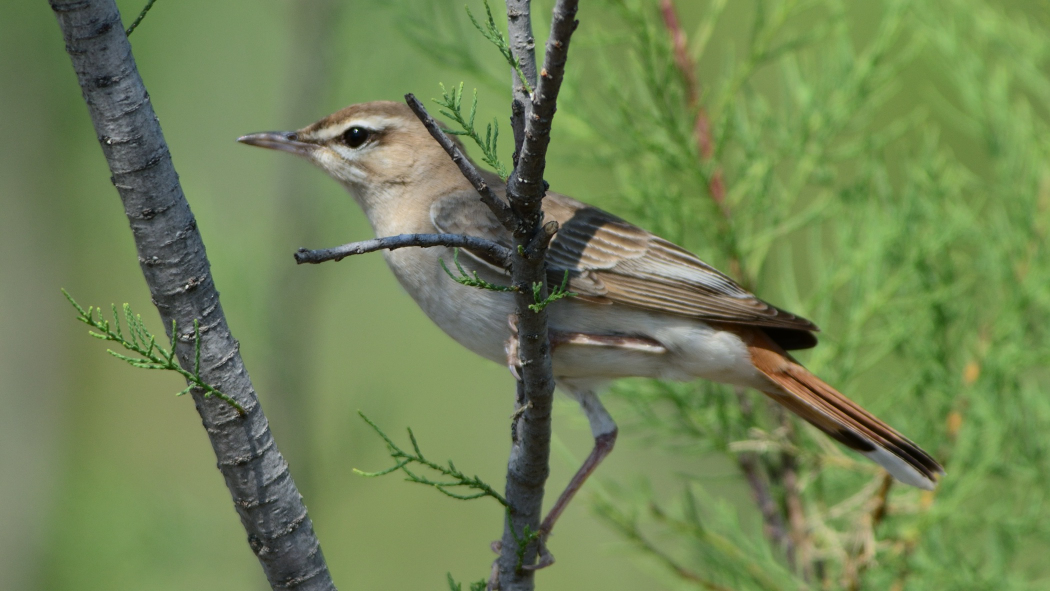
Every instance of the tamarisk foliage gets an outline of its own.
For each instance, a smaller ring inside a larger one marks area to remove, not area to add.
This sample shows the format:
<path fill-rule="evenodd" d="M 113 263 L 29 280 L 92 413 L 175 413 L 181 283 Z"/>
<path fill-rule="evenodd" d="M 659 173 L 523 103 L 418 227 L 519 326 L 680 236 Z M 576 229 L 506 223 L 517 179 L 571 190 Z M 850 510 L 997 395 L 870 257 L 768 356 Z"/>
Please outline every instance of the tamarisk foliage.
<path fill-rule="evenodd" d="M 207 383 L 200 376 L 201 347 L 199 322 L 195 320 L 193 336 L 195 351 L 195 362 L 193 371 L 183 369 L 175 357 L 175 341 L 179 336 L 176 323 L 172 321 L 170 340 L 171 348 L 167 349 L 156 343 L 156 338 L 145 326 L 141 316 L 133 313 L 129 304 L 125 303 L 119 313 L 116 304 L 112 305 L 113 323 L 103 318 L 101 308 L 89 307 L 85 309 L 63 288 L 62 293 L 78 312 L 77 320 L 95 329 L 90 335 L 101 340 L 117 343 L 124 349 L 139 356 L 133 357 L 107 349 L 109 354 L 137 368 L 174 371 L 186 379 L 189 385 L 175 395 L 180 396 L 187 394 L 194 388 L 199 388 L 206 398 L 214 396 L 224 401 L 243 415 L 245 411 L 240 403 Z M 121 316 L 123 316 L 127 333 L 127 337 L 121 325 Z"/>
<path fill-rule="evenodd" d="M 973 0 L 922 3 L 888 0 L 871 4 L 874 19 L 860 20 L 838 1 L 734 3 L 712 1 L 688 13 L 689 2 L 608 0 L 609 27 L 587 48 L 605 84 L 579 112 L 578 151 L 617 179 L 616 200 L 606 205 L 727 270 L 764 298 L 813 319 L 822 329 L 820 346 L 799 356 L 821 376 L 945 460 L 947 475 L 933 493 L 897 486 L 883 472 L 779 412 L 757 395 L 703 382 L 682 384 L 637 379 L 615 385 L 612 413 L 625 419 L 624 432 L 652 441 L 674 455 L 709 458 L 683 478 L 681 493 L 666 497 L 647 488 L 617 488 L 599 500 L 599 513 L 615 531 L 679 582 L 707 589 L 858 589 L 1040 588 L 1050 575 L 1050 565 L 1030 558 L 1050 552 L 1048 453 L 1050 366 L 1050 257 L 1045 246 L 1050 222 L 1050 112 L 1050 30 L 1047 23 L 1012 15 L 996 3 Z M 731 54 L 709 39 L 741 41 Z"/>

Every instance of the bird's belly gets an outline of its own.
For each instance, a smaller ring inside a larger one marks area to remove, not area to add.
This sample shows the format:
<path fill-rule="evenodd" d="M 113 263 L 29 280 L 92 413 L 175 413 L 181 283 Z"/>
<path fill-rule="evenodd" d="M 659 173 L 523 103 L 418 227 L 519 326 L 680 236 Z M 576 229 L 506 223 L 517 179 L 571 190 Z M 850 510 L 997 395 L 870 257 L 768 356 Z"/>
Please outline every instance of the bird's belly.
<path fill-rule="evenodd" d="M 761 387 L 768 384 L 752 364 L 746 345 L 732 332 L 718 329 L 699 320 L 653 313 L 623 305 L 602 305 L 568 299 L 553 303 L 548 309 L 551 333 L 627 337 L 628 344 L 556 344 L 552 351 L 555 378 L 593 378 L 646 377 L 682 381 L 700 378 L 743 386 Z M 440 268 L 437 258 L 452 259 L 448 248 L 427 249 L 425 256 L 390 265 L 400 282 L 431 320 L 456 341 L 476 354 L 501 364 L 506 363 L 505 345 L 511 335 L 509 317 L 514 311 L 514 297 L 509 293 L 488 291 L 455 283 Z M 654 346 L 629 346 L 631 337 L 663 348 L 661 352 Z M 389 263 L 407 251 L 386 252 Z"/>
<path fill-rule="evenodd" d="M 450 268 L 452 257 L 451 249 L 433 248 L 424 250 L 424 256 L 409 259 L 406 255 L 410 249 L 384 253 L 391 268 L 400 283 L 428 317 L 441 329 L 461 345 L 484 358 L 501 363 L 505 362 L 506 356 L 504 346 L 511 334 L 509 318 L 514 309 L 513 294 L 489 291 L 457 284 L 442 270 L 438 259 L 443 259 Z M 392 262 L 400 257 L 405 257 L 398 265 Z"/>
<path fill-rule="evenodd" d="M 575 378 L 608 377 L 647 377 L 679 381 L 685 381 L 700 378 L 742 386 L 763 387 L 767 382 L 754 367 L 745 343 L 734 333 L 716 328 L 702 321 L 674 316 L 654 314 L 625 306 L 597 306 L 580 303 L 573 303 L 551 311 L 551 330 L 567 333 L 600 334 L 614 334 L 628 337 L 628 346 L 574 345 L 557 346 L 554 351 L 554 368 L 556 377 Z M 651 346 L 645 346 L 646 342 L 657 343 L 664 348 L 660 353 Z M 629 337 L 641 337 L 645 340 L 631 345 Z"/>

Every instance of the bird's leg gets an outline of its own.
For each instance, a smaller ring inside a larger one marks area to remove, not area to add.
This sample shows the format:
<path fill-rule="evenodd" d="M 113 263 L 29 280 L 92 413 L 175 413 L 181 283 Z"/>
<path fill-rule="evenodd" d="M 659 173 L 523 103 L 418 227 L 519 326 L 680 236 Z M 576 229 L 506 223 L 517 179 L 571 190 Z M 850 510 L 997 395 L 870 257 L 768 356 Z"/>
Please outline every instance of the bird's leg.
<path fill-rule="evenodd" d="M 618 431 L 616 424 L 603 406 L 595 393 L 591 390 L 569 388 L 570 395 L 578 401 L 588 418 L 595 441 L 594 448 L 565 488 L 543 521 L 540 528 L 540 559 L 538 563 L 524 568 L 537 569 L 544 568 L 554 563 L 553 557 L 546 549 L 543 543 L 545 539 L 551 532 L 557 520 L 588 478 L 603 460 L 613 449 Z"/>

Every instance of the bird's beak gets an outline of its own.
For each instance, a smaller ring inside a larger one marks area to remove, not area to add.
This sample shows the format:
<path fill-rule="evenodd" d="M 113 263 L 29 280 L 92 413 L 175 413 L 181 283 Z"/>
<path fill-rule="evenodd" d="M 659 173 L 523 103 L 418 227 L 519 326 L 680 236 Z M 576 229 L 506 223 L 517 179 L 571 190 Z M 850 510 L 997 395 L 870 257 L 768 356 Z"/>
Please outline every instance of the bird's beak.
<path fill-rule="evenodd" d="M 297 132 L 260 132 L 239 137 L 237 141 L 246 144 L 271 149 L 289 152 L 303 156 L 309 156 L 319 145 L 315 143 L 300 140 Z"/>

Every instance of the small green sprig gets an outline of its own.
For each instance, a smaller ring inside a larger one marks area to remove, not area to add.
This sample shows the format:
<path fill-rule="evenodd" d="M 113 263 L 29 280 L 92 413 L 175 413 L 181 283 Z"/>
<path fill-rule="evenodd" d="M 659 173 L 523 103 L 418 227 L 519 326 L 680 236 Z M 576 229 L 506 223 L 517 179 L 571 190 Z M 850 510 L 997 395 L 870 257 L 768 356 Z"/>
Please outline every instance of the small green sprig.
<path fill-rule="evenodd" d="M 405 452 L 371 420 L 362 413 L 358 414 L 365 420 L 387 444 L 390 455 L 395 461 L 395 466 L 376 472 L 366 472 L 356 469 L 352 470 L 357 474 L 368 477 L 378 477 L 400 470 L 406 474 L 408 481 L 430 486 L 450 497 L 461 500 L 471 500 L 487 496 L 496 500 L 505 507 L 509 507 L 507 500 L 490 486 L 476 476 L 468 478 L 454 466 L 453 462 L 449 459 L 447 467 L 433 462 L 424 457 L 411 429 L 407 429 L 414 453 Z M 414 472 L 407 467 L 412 464 L 418 464 L 439 473 L 449 481 L 435 481 Z M 478 491 L 472 494 L 461 494 L 452 490 L 457 488 Z"/>
<path fill-rule="evenodd" d="M 446 130 L 447 134 L 469 136 L 482 150 L 482 160 L 496 171 L 502 180 L 506 180 L 510 174 L 499 159 L 497 149 L 499 129 L 498 120 L 494 119 L 492 123 L 487 124 L 484 138 L 479 134 L 474 125 L 478 101 L 477 90 L 475 89 L 469 113 L 464 116 L 462 103 L 463 93 L 463 82 L 449 90 L 441 83 L 442 99 L 434 99 L 435 103 L 441 107 L 440 112 L 457 123 L 463 129 L 459 130 Z"/>
<path fill-rule="evenodd" d="M 447 580 L 450 591 L 462 591 L 462 584 L 455 581 L 451 574 L 452 573 L 447 573 Z M 486 581 L 483 579 L 470 584 L 469 591 L 485 591 L 487 585 Z"/>
<path fill-rule="evenodd" d="M 517 74 L 522 84 L 531 96 L 533 91 L 521 67 L 520 60 L 514 57 L 508 41 L 496 24 L 488 0 L 483 0 L 486 13 L 486 22 L 482 25 L 466 6 L 466 11 L 475 28 L 487 39 L 497 47 L 507 62 Z"/>
<path fill-rule="evenodd" d="M 176 323 L 172 321 L 171 349 L 169 350 L 156 343 L 156 337 L 145 328 L 141 315 L 134 314 L 127 302 L 123 305 L 121 314 L 116 305 L 112 305 L 113 320 L 112 324 L 102 316 L 101 308 L 91 307 L 85 309 L 75 301 L 73 297 L 63 289 L 62 293 L 78 312 L 77 320 L 89 325 L 95 331 L 89 330 L 90 335 L 101 340 L 115 342 L 128 351 L 135 353 L 138 357 L 125 355 L 112 350 L 107 350 L 109 354 L 135 367 L 147 369 L 170 370 L 182 375 L 190 384 L 175 395 L 180 396 L 189 392 L 195 387 L 203 390 L 205 398 L 214 396 L 222 400 L 237 410 L 243 416 L 246 411 L 240 403 L 207 383 L 200 377 L 201 344 L 199 322 L 194 319 L 194 333 L 195 355 L 194 367 L 192 372 L 181 367 L 175 356 Z M 128 334 L 126 338 L 120 320 L 123 314 Z"/>
<path fill-rule="evenodd" d="M 569 271 L 565 270 L 563 280 L 560 286 L 555 286 L 546 298 L 541 301 L 541 295 L 543 284 L 539 282 L 533 283 L 533 293 L 535 304 L 529 305 L 529 309 L 536 313 L 542 311 L 546 306 L 555 301 L 566 298 L 579 296 L 578 294 L 567 290 L 569 278 Z"/>
<path fill-rule="evenodd" d="M 517 559 L 517 564 L 516 568 L 521 569 L 524 562 L 524 557 L 530 543 L 540 538 L 542 534 L 540 530 L 534 531 L 526 524 L 523 531 L 523 535 L 519 538 L 511 527 L 511 533 L 517 545 L 515 552 Z"/>
<path fill-rule="evenodd" d="M 444 263 L 443 259 L 439 259 L 439 263 L 448 276 L 456 282 L 466 286 L 493 291 L 504 292 L 513 292 L 517 291 L 514 287 L 494 284 L 488 282 L 482 279 L 478 276 L 477 271 L 473 271 L 469 274 L 463 267 L 458 260 L 459 249 L 455 247 L 454 252 L 453 261 L 459 273 L 458 275 L 450 271 Z"/>

